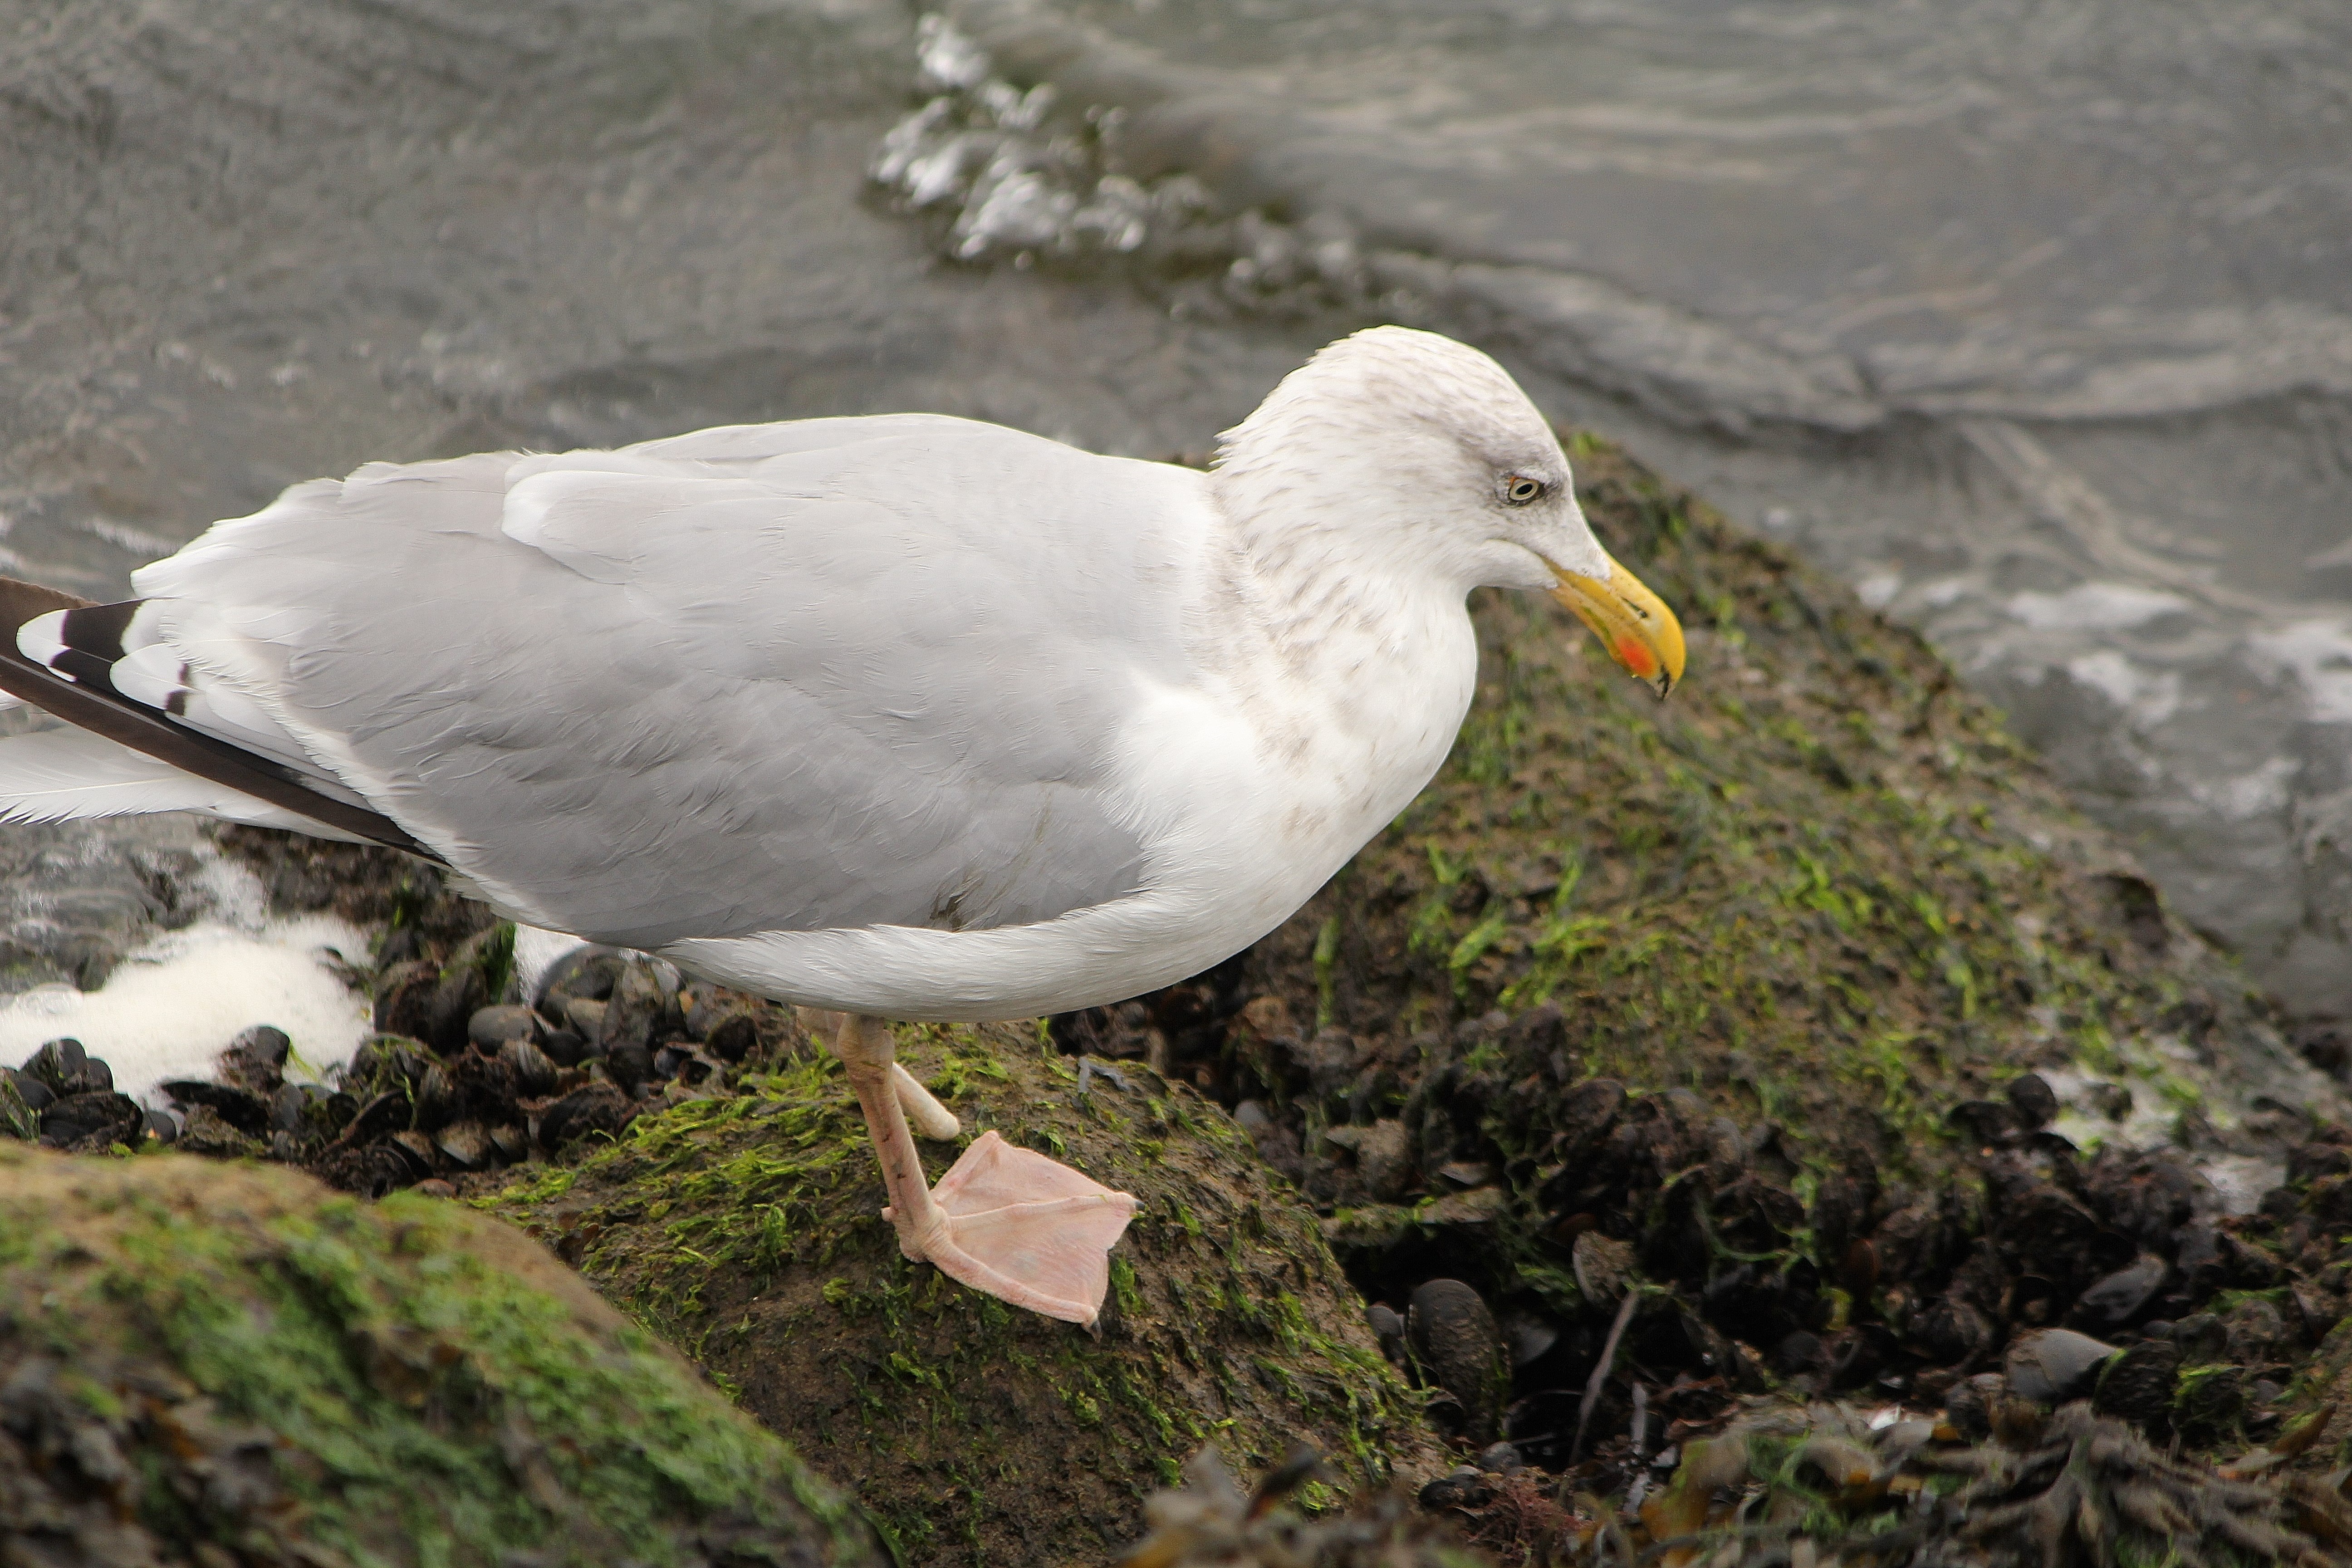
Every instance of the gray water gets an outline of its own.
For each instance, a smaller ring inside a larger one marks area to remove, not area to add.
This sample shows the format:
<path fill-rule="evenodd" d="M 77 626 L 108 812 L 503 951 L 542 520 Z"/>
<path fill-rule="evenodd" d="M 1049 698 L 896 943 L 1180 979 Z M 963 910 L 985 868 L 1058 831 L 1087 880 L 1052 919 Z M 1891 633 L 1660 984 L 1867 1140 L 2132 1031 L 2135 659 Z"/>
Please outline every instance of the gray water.
<path fill-rule="evenodd" d="M 929 23 L 892 1 L 24 0 L 0 10 L 0 493 L 6 569 L 96 595 L 119 589 L 131 566 L 302 477 L 492 445 L 604 444 L 729 420 L 939 408 L 1143 456 L 1198 447 L 1322 338 L 1370 318 L 1440 326 L 1495 347 L 1553 411 L 1597 427 L 1851 578 L 1871 602 L 1921 627 L 2010 710 L 2093 812 L 2124 831 L 2180 907 L 2305 1012 L 2352 1014 L 2352 14 L 2329 0 L 1733 4 L 1520 0 L 1445 6 L 1220 0 L 973 2 Z"/>

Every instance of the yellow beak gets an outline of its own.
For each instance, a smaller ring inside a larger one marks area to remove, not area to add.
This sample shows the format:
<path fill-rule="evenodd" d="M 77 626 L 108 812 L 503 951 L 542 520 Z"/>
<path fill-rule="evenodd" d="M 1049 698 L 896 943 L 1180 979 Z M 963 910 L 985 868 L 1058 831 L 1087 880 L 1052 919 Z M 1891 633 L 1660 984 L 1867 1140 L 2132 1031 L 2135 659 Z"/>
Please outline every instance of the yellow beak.
<path fill-rule="evenodd" d="M 1684 635 L 1676 616 L 1644 584 L 1612 559 L 1607 581 L 1554 568 L 1559 580 L 1552 595 L 1586 623 L 1617 663 L 1637 678 L 1654 686 L 1662 700 L 1683 677 L 1685 658 Z"/>

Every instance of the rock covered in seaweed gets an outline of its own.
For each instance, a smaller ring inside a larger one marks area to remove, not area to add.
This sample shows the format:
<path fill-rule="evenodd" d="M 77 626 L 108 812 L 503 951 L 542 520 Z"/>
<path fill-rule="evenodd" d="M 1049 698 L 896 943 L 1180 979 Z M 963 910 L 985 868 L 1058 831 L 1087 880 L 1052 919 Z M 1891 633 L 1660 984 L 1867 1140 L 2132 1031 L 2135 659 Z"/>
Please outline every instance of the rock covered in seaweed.
<path fill-rule="evenodd" d="M 168 1152 L 128 1160 L 74 1159 L 0 1142 L 0 1562 L 112 1568 L 213 1562 L 478 1565 L 488 1568 L 643 1560 L 688 1563 L 881 1564 L 885 1555 L 846 1501 L 658 1344 L 509 1226 L 452 1205 L 404 1195 L 366 1205 L 290 1172 L 223 1166 Z"/>
<path fill-rule="evenodd" d="M 546 1239 L 601 1291 L 695 1357 L 764 1423 L 825 1463 L 894 1533 L 909 1563 L 1106 1562 L 1140 1532 L 1139 1498 L 1174 1479 L 1179 1458 L 1211 1437 L 1253 1469 L 1279 1461 L 1302 1437 L 1330 1454 L 1335 1477 L 1356 1489 L 1441 1469 L 1412 1398 L 1381 1356 L 1358 1300 L 1297 1198 L 1269 1175 L 1225 1114 L 1145 1068 L 1061 1058 L 1020 1026 L 901 1029 L 900 1057 L 963 1121 L 966 1138 L 990 1128 L 1139 1197 L 1141 1209 L 1112 1257 L 1112 1292 L 1097 1334 L 1007 1308 L 904 1258 L 880 1211 L 882 1185 L 855 1104 L 833 1058 L 810 1041 L 744 1068 L 732 1092 L 643 1112 L 611 1147 L 505 1191 L 493 1206 Z M 956 1150 L 926 1143 L 927 1173 L 936 1181 Z"/>

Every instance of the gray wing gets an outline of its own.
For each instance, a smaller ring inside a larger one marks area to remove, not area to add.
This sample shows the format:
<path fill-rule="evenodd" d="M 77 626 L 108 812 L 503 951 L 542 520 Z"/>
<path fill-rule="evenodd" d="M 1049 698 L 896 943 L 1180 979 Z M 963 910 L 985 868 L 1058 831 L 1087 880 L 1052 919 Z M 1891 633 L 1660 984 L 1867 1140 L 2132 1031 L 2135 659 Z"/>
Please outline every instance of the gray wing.
<path fill-rule="evenodd" d="M 1206 513 L 1194 475 L 1096 456 L 989 426 L 928 416 L 734 428 L 614 452 L 367 467 L 342 482 L 300 486 L 256 517 L 223 525 L 134 581 L 161 608 L 163 637 L 196 669 L 254 696 L 334 774 L 535 922 L 644 948 L 686 937 L 889 924 L 973 929 L 1042 920 L 1138 890 L 1145 847 L 1113 795 L 1113 752 L 1126 709 L 1142 684 L 1191 679 L 1180 636 L 1177 584 Z"/>

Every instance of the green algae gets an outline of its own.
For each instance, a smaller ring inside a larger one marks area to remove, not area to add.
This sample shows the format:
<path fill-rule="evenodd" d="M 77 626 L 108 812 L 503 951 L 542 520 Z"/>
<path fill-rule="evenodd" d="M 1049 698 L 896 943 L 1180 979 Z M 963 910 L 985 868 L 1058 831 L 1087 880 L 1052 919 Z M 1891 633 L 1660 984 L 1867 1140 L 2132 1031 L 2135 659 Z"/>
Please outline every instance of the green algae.
<path fill-rule="evenodd" d="M 1348 1489 L 1429 1470 L 1435 1461 L 1417 1405 L 1371 1343 L 1357 1300 L 1307 1211 L 1222 1112 L 1136 1064 L 1087 1065 L 1049 1054 L 1030 1027 L 901 1027 L 900 1056 L 962 1120 L 967 1138 L 989 1128 L 1139 1197 L 1139 1212 L 1116 1253 L 1104 1321 L 1093 1333 L 1007 1308 L 903 1258 L 882 1216 L 879 1174 L 837 1063 L 807 1047 L 748 1069 L 733 1092 L 640 1117 L 613 1147 L 482 1201 L 548 1239 L 587 1279 L 738 1392 L 747 1408 L 852 1487 L 909 1563 L 1102 1563 L 1141 1532 L 1141 1502 L 1207 1440 L 1246 1469 L 1275 1464 L 1301 1438 L 1323 1447 Z M 925 1144 L 928 1174 L 936 1181 L 955 1150 Z"/>
<path fill-rule="evenodd" d="M 878 1563 L 869 1527 L 780 1442 L 734 1410 L 652 1336 L 600 1302 L 530 1241 L 488 1217 L 414 1194 L 366 1205 L 288 1173 L 173 1156 L 110 1163 L 0 1150 L 0 1380 L 63 1390 L 50 1416 L 74 1454 L 130 1453 L 136 1464 L 44 1467 L 62 1496 L 107 1502 L 175 1560 L 208 1542 L 265 1560 L 377 1564 L 569 1563 L 705 1562 L 713 1545 L 756 1546 L 780 1563 Z M 209 1482 L 229 1461 L 244 1468 L 235 1490 Z"/>
<path fill-rule="evenodd" d="M 1576 1077 L 1615 1076 L 1639 1091 L 1686 1087 L 1737 1120 L 1777 1121 L 1801 1160 L 1857 1149 L 1888 1168 L 1926 1177 L 1951 1163 L 1943 1110 L 2030 1068 L 2071 1065 L 2158 1082 L 2186 1110 L 2276 1089 L 2295 1068 L 2244 984 L 2173 920 L 2119 849 L 2076 815 L 2000 721 L 1918 638 L 1593 437 L 1573 436 L 1582 502 L 1602 542 L 1683 613 L 1691 646 L 1685 683 L 1664 704 L 1619 672 L 1563 611 L 1538 595 L 1481 593 L 1473 603 L 1483 653 L 1478 694 L 1449 762 L 1434 783 L 1331 884 L 1249 956 L 1246 994 L 1279 998 L 1288 1016 L 1349 1032 L 1370 1055 L 1520 1080 L 1547 1065 L 1509 1049 L 1504 1030 L 1459 1032 L 1465 1020 L 1559 1005 Z M 1505 1155 L 1540 1159 L 1549 1129 L 1542 1104 L 1517 1101 L 1487 1128 Z M 1226 1059 L 1251 1065 L 1264 1091 L 1296 1101 L 1306 1087 L 1276 1067 L 1246 1016 L 1228 1033 Z M 1317 1109 L 1333 1121 L 1397 1114 L 1411 1076 L 1361 1103 Z"/>

